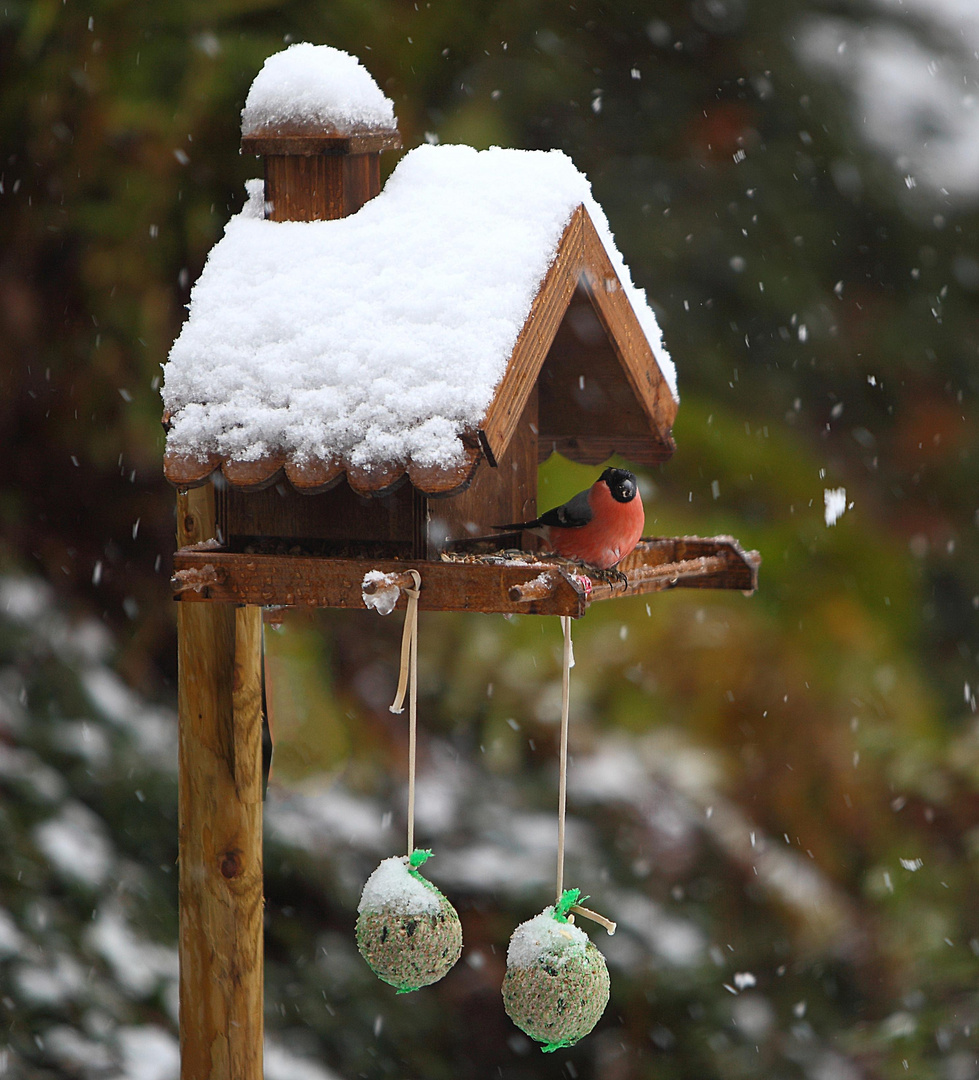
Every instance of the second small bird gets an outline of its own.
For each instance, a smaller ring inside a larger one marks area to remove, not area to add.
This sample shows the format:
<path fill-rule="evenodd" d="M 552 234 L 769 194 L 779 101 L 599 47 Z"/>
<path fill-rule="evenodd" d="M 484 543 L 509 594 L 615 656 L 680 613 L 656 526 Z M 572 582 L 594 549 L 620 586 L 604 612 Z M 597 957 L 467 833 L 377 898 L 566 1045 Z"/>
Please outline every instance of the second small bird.
<path fill-rule="evenodd" d="M 567 502 L 546 512 L 533 521 L 496 526 L 500 529 L 537 531 L 543 536 L 548 550 L 569 559 L 579 560 L 603 570 L 612 568 L 635 548 L 644 528 L 644 512 L 635 475 L 624 469 L 607 468 L 590 488 L 577 494 Z"/>

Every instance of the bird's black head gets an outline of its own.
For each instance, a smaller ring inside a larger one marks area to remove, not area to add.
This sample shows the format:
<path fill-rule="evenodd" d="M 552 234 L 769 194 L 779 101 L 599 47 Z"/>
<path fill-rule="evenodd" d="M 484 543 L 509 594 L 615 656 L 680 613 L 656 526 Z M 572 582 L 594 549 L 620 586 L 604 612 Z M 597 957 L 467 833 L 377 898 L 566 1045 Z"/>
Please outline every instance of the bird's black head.
<path fill-rule="evenodd" d="M 638 490 L 636 476 L 627 470 L 615 468 L 606 468 L 599 478 L 605 482 L 609 488 L 613 498 L 618 502 L 625 503 L 632 501 L 636 496 Z"/>

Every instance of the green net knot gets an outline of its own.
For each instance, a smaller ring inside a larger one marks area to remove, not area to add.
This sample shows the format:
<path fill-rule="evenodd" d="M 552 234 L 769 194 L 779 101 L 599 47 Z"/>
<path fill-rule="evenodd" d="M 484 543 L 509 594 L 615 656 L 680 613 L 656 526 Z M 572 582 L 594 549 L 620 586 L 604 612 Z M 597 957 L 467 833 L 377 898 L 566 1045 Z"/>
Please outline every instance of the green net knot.
<path fill-rule="evenodd" d="M 581 899 L 587 899 L 587 897 L 581 898 L 581 890 L 577 888 L 565 890 L 554 907 L 553 916 L 558 922 L 567 922 L 569 913 L 572 907 L 578 904 Z"/>
<path fill-rule="evenodd" d="M 433 851 L 429 849 L 415 849 L 408 858 L 408 863 L 407 870 L 408 874 L 426 887 L 440 897 L 444 899 L 443 895 L 439 889 L 420 872 L 417 868 L 423 865 L 429 858 L 433 856 Z"/>
<path fill-rule="evenodd" d="M 557 1050 L 573 1046 L 577 1040 L 571 1039 L 565 1039 L 549 1043 L 542 1046 L 541 1049 L 543 1053 L 551 1053 Z"/>

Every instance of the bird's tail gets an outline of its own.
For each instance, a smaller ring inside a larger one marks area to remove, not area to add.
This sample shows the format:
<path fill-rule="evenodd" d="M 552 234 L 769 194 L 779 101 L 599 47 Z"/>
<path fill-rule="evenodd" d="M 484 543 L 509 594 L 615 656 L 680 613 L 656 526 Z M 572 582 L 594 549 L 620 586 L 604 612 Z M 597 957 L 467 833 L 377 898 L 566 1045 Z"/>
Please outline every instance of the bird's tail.
<path fill-rule="evenodd" d="M 490 526 L 494 529 L 503 532 L 510 532 L 528 530 L 540 527 L 540 519 L 532 521 L 506 524 L 501 524 Z"/>

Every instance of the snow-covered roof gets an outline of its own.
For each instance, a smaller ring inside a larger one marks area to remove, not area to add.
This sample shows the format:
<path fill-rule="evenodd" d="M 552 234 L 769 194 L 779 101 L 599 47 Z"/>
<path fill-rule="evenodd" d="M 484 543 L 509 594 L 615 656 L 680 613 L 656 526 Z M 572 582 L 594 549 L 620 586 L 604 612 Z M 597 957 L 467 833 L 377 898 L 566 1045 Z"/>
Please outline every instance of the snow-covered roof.
<path fill-rule="evenodd" d="M 251 85 L 242 114 L 242 133 L 247 135 L 264 128 L 289 126 L 298 128 L 313 127 L 344 133 L 357 129 L 393 129 L 395 125 L 393 105 L 356 57 L 330 46 L 298 43 L 269 57 Z"/>
<path fill-rule="evenodd" d="M 307 222 L 265 220 L 261 182 L 250 182 L 248 204 L 226 227 L 191 295 L 190 314 L 165 364 L 164 402 L 170 418 L 168 454 L 249 462 L 276 455 L 297 462 L 338 460 L 364 471 L 411 463 L 426 469 L 456 469 L 465 458 L 465 438 L 480 428 L 535 298 L 575 210 L 583 204 L 675 398 L 674 370 L 643 292 L 635 288 L 588 182 L 564 153 L 422 145 L 404 156 L 381 193 L 347 218 Z"/>

